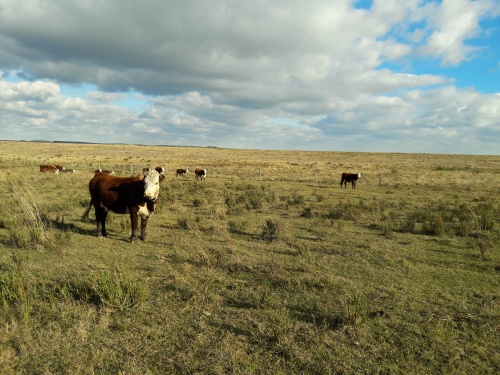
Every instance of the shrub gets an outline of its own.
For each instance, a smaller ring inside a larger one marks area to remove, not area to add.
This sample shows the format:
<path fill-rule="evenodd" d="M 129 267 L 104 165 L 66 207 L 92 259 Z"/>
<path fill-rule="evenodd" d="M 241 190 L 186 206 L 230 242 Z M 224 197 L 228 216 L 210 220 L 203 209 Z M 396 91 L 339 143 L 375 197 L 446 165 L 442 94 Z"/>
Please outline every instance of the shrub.
<path fill-rule="evenodd" d="M 491 250 L 497 247 L 496 239 L 493 235 L 486 233 L 478 232 L 473 234 L 469 237 L 467 241 L 470 246 L 475 249 L 479 250 L 481 259 L 486 261 L 489 257 L 489 254 Z"/>
<path fill-rule="evenodd" d="M 254 209 L 260 209 L 264 206 L 263 205 L 262 193 L 257 191 L 258 190 L 248 190 L 246 194 L 245 200 L 246 204 L 246 208 L 249 210 Z"/>
<path fill-rule="evenodd" d="M 415 231 L 415 227 L 417 223 L 419 214 L 415 212 L 410 212 L 405 215 L 402 221 L 401 226 L 401 231 L 403 232 L 410 233 L 414 233 Z"/>
<path fill-rule="evenodd" d="M 424 218 L 423 223 L 423 231 L 428 234 L 441 236 L 444 235 L 445 231 L 445 224 L 444 219 L 441 215 L 437 214 L 429 214 Z"/>
<path fill-rule="evenodd" d="M 312 211 L 311 207 L 307 207 L 302 211 L 301 216 L 302 217 L 307 218 L 311 218 L 312 216 Z"/>
<path fill-rule="evenodd" d="M 282 236 L 283 232 L 283 222 L 279 219 L 268 219 L 263 227 L 262 226 L 261 239 L 262 239 L 268 242 L 272 242 L 277 240 Z"/>

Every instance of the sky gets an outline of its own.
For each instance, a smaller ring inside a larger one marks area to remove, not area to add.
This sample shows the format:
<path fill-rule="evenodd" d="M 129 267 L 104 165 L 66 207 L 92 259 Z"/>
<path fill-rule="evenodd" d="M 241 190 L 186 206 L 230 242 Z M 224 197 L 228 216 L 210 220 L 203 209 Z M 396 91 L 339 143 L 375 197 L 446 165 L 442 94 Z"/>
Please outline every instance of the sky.
<path fill-rule="evenodd" d="M 360 0 L 205 0 L 105 0 L 0 0 L 0 140 L 39 140 L 284 150 L 388 152 L 500 155 L 500 0 Z"/>

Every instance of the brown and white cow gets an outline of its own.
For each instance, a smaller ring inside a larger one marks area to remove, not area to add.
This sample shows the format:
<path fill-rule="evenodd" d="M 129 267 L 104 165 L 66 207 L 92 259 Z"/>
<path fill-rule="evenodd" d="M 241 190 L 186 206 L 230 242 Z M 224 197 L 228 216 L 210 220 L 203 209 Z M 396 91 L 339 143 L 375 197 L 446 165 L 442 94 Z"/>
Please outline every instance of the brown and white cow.
<path fill-rule="evenodd" d="M 200 180 L 198 179 L 205 181 L 206 176 L 207 172 L 207 169 L 196 169 L 195 172 L 195 181 Z"/>
<path fill-rule="evenodd" d="M 351 173 L 342 173 L 340 185 L 342 189 L 342 186 L 343 184 L 346 189 L 348 187 L 346 186 L 348 182 L 351 182 L 353 190 L 354 188 L 355 190 L 357 181 L 360 179 L 361 175 L 362 174 L 358 172 L 357 174 Z"/>
<path fill-rule="evenodd" d="M 165 178 L 164 174 L 160 174 L 157 170 L 148 168 L 148 170 L 142 175 L 131 177 L 126 177 L 114 176 L 103 173 L 98 173 L 89 181 L 89 191 L 91 196 L 91 200 L 90 204 L 94 206 L 95 211 L 98 237 L 107 236 L 106 225 L 106 219 L 109 211 L 121 214 L 129 213 L 131 222 L 131 233 L 130 242 L 135 242 L 139 216 L 141 219 L 141 232 L 140 239 L 146 242 L 146 229 L 148 218 L 154 213 L 160 190 L 160 182 Z"/>
<path fill-rule="evenodd" d="M 60 172 L 64 172 L 65 171 L 65 167 L 61 165 L 54 165 Z"/>
<path fill-rule="evenodd" d="M 177 169 L 176 172 L 176 177 L 180 176 L 178 175 L 184 176 L 188 173 L 188 169 Z"/>
<path fill-rule="evenodd" d="M 53 173 L 58 174 L 60 170 L 55 166 L 53 165 L 40 165 L 40 172 L 45 173 Z"/>

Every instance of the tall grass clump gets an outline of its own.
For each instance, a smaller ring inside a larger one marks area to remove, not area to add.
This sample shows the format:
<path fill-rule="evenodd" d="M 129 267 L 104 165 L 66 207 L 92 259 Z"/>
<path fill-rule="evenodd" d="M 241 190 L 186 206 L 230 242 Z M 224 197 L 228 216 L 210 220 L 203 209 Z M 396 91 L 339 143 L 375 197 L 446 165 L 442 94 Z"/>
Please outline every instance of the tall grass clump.
<path fill-rule="evenodd" d="M 470 247 L 478 250 L 480 254 L 480 258 L 483 260 L 489 260 L 490 255 L 492 250 L 500 247 L 498 239 L 498 234 L 494 234 L 487 232 L 479 232 L 471 235 L 467 240 L 467 242 Z"/>
<path fill-rule="evenodd" d="M 284 222 L 280 219 L 267 219 L 265 223 L 262 228 L 261 235 L 261 239 L 268 242 L 273 242 L 283 237 L 284 233 Z"/>
<path fill-rule="evenodd" d="M 445 225 L 445 221 L 442 215 L 434 213 L 429 213 L 424 216 L 422 229 L 424 233 L 432 235 L 443 236 L 445 233 L 446 228 Z"/>
<path fill-rule="evenodd" d="M 29 186 L 16 184 L 8 187 L 8 191 L 13 201 L 11 207 L 13 207 L 9 217 L 12 217 L 12 222 L 9 226 L 9 244 L 16 247 L 25 248 L 38 245 L 43 245 L 47 244 L 49 237 L 50 223 L 46 216 L 39 209 L 38 204 Z"/>
<path fill-rule="evenodd" d="M 114 272 L 107 271 L 92 275 L 88 278 L 71 280 L 59 288 L 59 294 L 63 297 L 68 297 L 80 302 L 89 303 L 98 306 L 123 311 L 137 306 L 141 304 L 145 298 L 146 292 L 144 284 L 135 281 L 128 276 L 116 271 Z"/>

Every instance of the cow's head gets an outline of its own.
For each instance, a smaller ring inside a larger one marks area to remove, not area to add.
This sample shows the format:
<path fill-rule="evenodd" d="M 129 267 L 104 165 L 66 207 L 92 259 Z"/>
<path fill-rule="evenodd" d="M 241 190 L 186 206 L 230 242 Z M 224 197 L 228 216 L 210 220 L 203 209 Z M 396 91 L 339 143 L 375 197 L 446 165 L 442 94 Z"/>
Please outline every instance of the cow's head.
<path fill-rule="evenodd" d="M 144 183 L 144 197 L 154 202 L 157 200 L 160 190 L 160 181 L 164 180 L 164 175 L 153 169 L 149 169 L 144 175 L 143 181 Z"/>
<path fill-rule="evenodd" d="M 361 176 L 361 173 L 358 172 L 357 175 L 358 180 Z"/>

